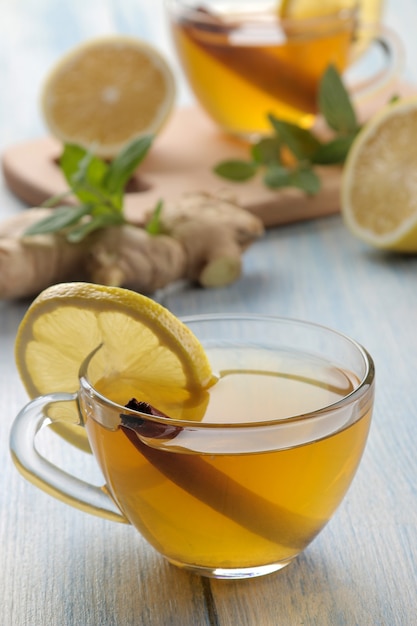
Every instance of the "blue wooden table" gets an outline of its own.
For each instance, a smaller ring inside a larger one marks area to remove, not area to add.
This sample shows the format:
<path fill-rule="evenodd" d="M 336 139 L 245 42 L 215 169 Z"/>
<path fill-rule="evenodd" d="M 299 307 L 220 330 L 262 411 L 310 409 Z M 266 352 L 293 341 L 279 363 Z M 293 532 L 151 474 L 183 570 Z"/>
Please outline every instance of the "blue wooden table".
<path fill-rule="evenodd" d="M 332 521 L 302 556 L 282 572 L 257 580 L 237 582 L 206 581 L 168 565 L 131 528 L 88 516 L 51 498 L 25 481 L 15 470 L 8 451 L 8 436 L 12 419 L 27 399 L 14 366 L 13 349 L 15 333 L 29 302 L 0 302 L 0 624 L 7 626 L 298 626 L 413 626 L 417 621 L 417 256 L 392 256 L 368 248 L 346 230 L 339 215 L 273 228 L 245 254 L 243 278 L 228 288 L 208 291 L 191 287 L 163 294 L 164 302 L 176 315 L 223 311 L 258 312 L 305 319 L 328 325 L 357 338 L 374 356 L 377 370 L 377 392 L 373 425 L 364 458 L 351 490 Z M 45 74 L 60 55 L 83 40 L 103 33 L 118 32 L 140 36 L 158 45 L 170 58 L 179 83 L 178 107 L 192 100 L 172 50 L 161 0 L 95 0 L 64 3 L 47 0 L 0 0 L 0 151 L 15 143 L 45 135 L 46 131 L 38 107 L 39 86 Z M 406 51 L 405 77 L 417 84 L 416 0 L 389 0 L 386 5 L 384 21 L 401 34 Z M 95 471 L 91 457 L 59 441 L 43 442 L 47 455 L 67 468 L 75 466 L 80 476 Z M 19 212 L 24 208 L 2 182 L 0 189 L 0 220 Z"/>

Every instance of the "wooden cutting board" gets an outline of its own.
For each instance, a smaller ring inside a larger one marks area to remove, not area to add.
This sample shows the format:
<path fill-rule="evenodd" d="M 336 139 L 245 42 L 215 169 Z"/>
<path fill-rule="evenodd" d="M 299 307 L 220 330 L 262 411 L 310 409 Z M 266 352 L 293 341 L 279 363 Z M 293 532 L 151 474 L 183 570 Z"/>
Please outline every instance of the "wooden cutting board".
<path fill-rule="evenodd" d="M 325 167 L 318 170 L 322 183 L 322 189 L 316 196 L 310 197 L 296 189 L 270 190 L 264 186 L 260 175 L 245 183 L 233 183 L 220 178 L 211 171 L 214 165 L 225 159 L 237 158 L 248 159 L 249 151 L 246 145 L 222 133 L 198 106 L 177 109 L 164 129 L 156 139 L 144 162 L 140 166 L 127 191 L 125 203 L 126 216 L 133 221 L 141 223 L 145 212 L 154 207 L 159 200 L 172 201 L 187 192 L 198 191 L 213 193 L 225 193 L 233 198 L 242 206 L 261 218 L 266 227 L 333 214 L 339 211 L 339 196 L 342 170 L 338 167 Z M 57 164 L 62 145 L 50 137 L 45 137 L 11 146 L 2 154 L 2 164 L 5 181 L 12 192 L 30 206 L 37 206 L 50 197 L 66 190 L 67 186 Z M 379 98 L 361 107 L 359 114 L 362 119 L 366 119 L 385 103 L 392 93 L 403 95 L 417 92 L 417 88 L 406 85 L 397 86 L 389 93 L 380 94 Z"/>

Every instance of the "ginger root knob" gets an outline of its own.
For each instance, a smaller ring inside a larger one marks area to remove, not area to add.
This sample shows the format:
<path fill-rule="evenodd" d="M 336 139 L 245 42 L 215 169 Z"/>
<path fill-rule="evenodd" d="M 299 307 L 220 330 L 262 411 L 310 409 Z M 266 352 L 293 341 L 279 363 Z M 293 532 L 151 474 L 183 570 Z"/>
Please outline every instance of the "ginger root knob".
<path fill-rule="evenodd" d="M 121 286 L 149 294 L 174 282 L 185 278 L 207 287 L 218 287 L 230 284 L 240 276 L 242 268 L 241 256 L 245 249 L 263 234 L 263 225 L 258 218 L 230 201 L 203 193 L 186 195 L 173 204 L 164 206 L 160 220 L 162 233 L 150 235 L 143 226 L 130 223 L 104 228 L 91 234 L 79 243 L 69 243 L 63 234 L 50 234 L 27 237 L 24 233 L 28 227 L 51 213 L 53 209 L 32 208 L 0 224 L 0 298 L 12 299 L 35 295 L 50 285 L 63 281 L 84 280 L 108 285 Z"/>

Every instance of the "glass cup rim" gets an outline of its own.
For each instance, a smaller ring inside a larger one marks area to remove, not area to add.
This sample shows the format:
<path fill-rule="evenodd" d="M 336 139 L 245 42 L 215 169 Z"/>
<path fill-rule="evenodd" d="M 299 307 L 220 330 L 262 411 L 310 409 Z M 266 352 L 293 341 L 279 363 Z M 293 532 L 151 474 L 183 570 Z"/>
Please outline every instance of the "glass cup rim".
<path fill-rule="evenodd" d="M 252 313 L 208 313 L 183 316 L 179 316 L 180 321 L 187 325 L 194 323 L 222 321 L 247 321 L 274 323 L 291 324 L 328 333 L 345 341 L 361 356 L 365 366 L 365 372 L 355 389 L 339 400 L 309 412 L 288 417 L 252 422 L 237 422 L 231 423 L 217 422 L 195 422 L 187 420 L 149 414 L 128 408 L 109 399 L 95 388 L 94 384 L 89 381 L 87 373 L 89 363 L 96 353 L 104 346 L 103 342 L 88 354 L 79 369 L 80 388 L 87 389 L 90 397 L 95 397 L 108 408 L 117 412 L 137 417 L 148 422 L 158 423 L 165 426 L 177 427 L 184 430 L 200 431 L 204 430 L 211 431 L 216 430 L 231 431 L 252 430 L 270 428 L 280 426 L 285 427 L 291 424 L 316 420 L 335 411 L 341 410 L 357 401 L 368 392 L 374 382 L 375 372 L 374 362 L 368 351 L 358 342 L 346 334 L 323 324 L 295 318 Z"/>
<path fill-rule="evenodd" d="M 227 26 L 230 22 L 231 27 L 235 22 L 247 24 L 253 22 L 257 23 L 261 22 L 278 24 L 284 28 L 294 28 L 296 33 L 299 29 L 304 35 L 308 33 L 308 27 L 315 28 L 320 25 L 337 25 L 346 20 L 351 21 L 358 17 L 358 4 L 351 7 L 342 7 L 329 14 L 305 17 L 281 17 L 278 13 L 274 14 L 270 9 L 260 9 L 254 0 L 253 7 L 249 8 L 246 2 L 246 10 L 230 10 L 224 13 L 214 14 L 216 17 L 229 18 L 224 20 Z M 180 0 L 165 0 L 165 4 L 170 15 L 181 15 L 185 10 L 195 23 L 200 24 L 212 24 L 212 16 L 199 10 L 199 4 L 196 2 L 195 6 L 190 6 Z M 276 17 L 272 23 L 270 17 Z"/>

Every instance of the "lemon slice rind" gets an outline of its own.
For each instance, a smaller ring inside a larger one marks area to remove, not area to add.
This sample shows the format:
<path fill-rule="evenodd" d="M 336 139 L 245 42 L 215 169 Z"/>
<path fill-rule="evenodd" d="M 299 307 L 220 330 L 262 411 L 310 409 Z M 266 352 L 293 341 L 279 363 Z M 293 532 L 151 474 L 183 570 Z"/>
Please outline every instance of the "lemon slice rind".
<path fill-rule="evenodd" d="M 367 243 L 377 248 L 408 253 L 417 252 L 417 152 L 412 138 L 417 130 L 417 97 L 408 97 L 386 106 L 367 123 L 354 141 L 344 167 L 341 189 L 341 211 L 345 224 L 352 233 Z"/>
<path fill-rule="evenodd" d="M 210 363 L 201 345 L 190 329 L 164 307 L 147 297 L 125 289 L 86 283 L 62 283 L 46 289 L 31 304 L 18 329 L 15 345 L 15 357 L 17 368 L 24 386 L 30 398 L 54 392 L 76 392 L 79 385 L 78 376 L 81 363 L 102 341 L 114 357 L 114 368 L 122 367 L 135 373 L 139 369 L 151 382 L 157 380 L 158 385 L 197 391 L 207 388 L 213 380 Z M 74 403 L 62 403 L 58 410 L 67 412 L 66 422 L 56 425 L 57 432 L 76 446 L 89 449 L 84 429 L 75 423 L 78 419 L 78 406 Z"/>
<path fill-rule="evenodd" d="M 77 144 L 104 158 L 113 158 L 130 142 L 143 136 L 158 134 L 167 121 L 173 109 L 176 93 L 175 79 L 170 66 L 161 52 L 149 43 L 137 38 L 124 35 L 108 35 L 89 40 L 72 49 L 61 57 L 46 75 L 40 96 L 40 105 L 44 120 L 52 135 L 63 143 Z"/>

